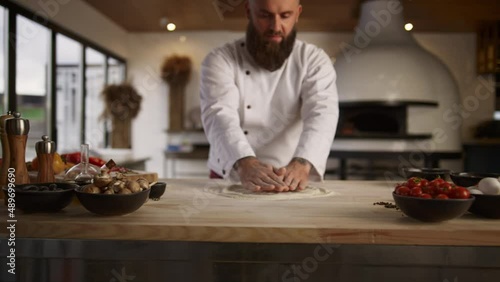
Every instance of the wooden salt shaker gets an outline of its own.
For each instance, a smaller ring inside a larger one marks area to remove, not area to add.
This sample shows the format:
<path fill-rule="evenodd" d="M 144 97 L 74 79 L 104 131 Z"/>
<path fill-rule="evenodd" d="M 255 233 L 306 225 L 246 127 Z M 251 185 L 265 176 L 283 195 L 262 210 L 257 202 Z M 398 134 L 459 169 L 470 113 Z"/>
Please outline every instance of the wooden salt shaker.
<path fill-rule="evenodd" d="M 53 166 L 53 159 L 55 151 L 55 143 L 49 140 L 49 138 L 46 134 L 42 136 L 42 141 L 38 141 L 35 146 L 38 161 L 39 165 L 37 180 L 38 183 L 43 183 L 54 182 L 55 180 Z"/>
<path fill-rule="evenodd" d="M 0 186 L 7 185 L 7 176 L 9 167 L 10 159 L 10 150 L 7 135 L 5 129 L 5 120 L 13 117 L 10 111 L 7 114 L 0 116 L 0 136 L 2 148 L 2 164 L 0 170 Z M 0 198 L 2 198 L 4 193 L 0 193 Z"/>
<path fill-rule="evenodd" d="M 15 177 L 14 184 L 25 184 L 30 183 L 29 178 L 28 172 L 25 160 L 25 153 L 28 134 L 30 127 L 29 120 L 21 118 L 21 113 L 15 112 L 13 118 L 7 119 L 5 121 L 5 128 L 9 144 L 10 151 L 10 155 L 9 174 L 12 169 Z"/>

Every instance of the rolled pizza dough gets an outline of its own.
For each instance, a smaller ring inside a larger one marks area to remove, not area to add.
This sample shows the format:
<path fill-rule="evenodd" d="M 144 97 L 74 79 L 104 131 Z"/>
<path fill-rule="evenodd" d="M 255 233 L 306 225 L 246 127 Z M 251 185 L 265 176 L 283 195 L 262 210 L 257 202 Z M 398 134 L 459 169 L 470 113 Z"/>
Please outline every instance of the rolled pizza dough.
<path fill-rule="evenodd" d="M 208 188 L 208 191 L 211 193 L 230 198 L 240 199 L 263 200 L 285 200 L 300 199 L 322 197 L 332 196 L 336 194 L 335 192 L 318 187 L 312 186 L 307 186 L 305 190 L 300 191 L 278 192 L 257 192 L 251 191 L 243 187 L 242 185 L 234 184 L 235 185 L 219 186 L 213 186 Z"/>

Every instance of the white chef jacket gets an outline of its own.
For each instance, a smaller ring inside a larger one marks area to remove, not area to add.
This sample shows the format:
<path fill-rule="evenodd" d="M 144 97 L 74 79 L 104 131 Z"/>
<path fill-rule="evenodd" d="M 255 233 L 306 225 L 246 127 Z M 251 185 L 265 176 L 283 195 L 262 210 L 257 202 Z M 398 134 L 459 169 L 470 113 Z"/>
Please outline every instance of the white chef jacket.
<path fill-rule="evenodd" d="M 327 160 L 336 130 L 339 112 L 338 107 L 338 97 L 336 85 L 336 74 L 330 59 L 324 51 L 313 45 L 296 40 L 292 53 L 280 69 L 271 72 L 257 65 L 246 49 L 245 39 L 240 39 L 213 50 L 204 60 L 201 67 L 201 101 L 202 121 L 210 146 L 208 168 L 227 179 L 238 180 L 237 174 L 233 169 L 233 165 L 238 159 L 248 156 L 254 156 L 264 162 L 279 168 L 287 165 L 294 156 L 308 160 L 312 165 L 310 181 L 322 181 Z"/>

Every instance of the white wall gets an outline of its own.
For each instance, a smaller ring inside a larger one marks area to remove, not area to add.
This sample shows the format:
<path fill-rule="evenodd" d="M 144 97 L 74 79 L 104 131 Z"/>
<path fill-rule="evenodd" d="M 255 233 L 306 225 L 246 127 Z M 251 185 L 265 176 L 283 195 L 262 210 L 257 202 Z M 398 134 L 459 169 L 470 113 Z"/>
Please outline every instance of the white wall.
<path fill-rule="evenodd" d="M 39 15 L 43 16 L 65 28 L 85 38 L 90 41 L 107 49 L 123 57 L 127 57 L 127 48 L 126 43 L 127 32 L 108 18 L 103 15 L 94 8 L 82 0 L 17 0 L 16 3 L 23 6 Z"/>
<path fill-rule="evenodd" d="M 428 33 L 424 34 L 418 34 L 415 36 L 418 42 L 426 49 L 437 56 L 447 65 L 454 77 L 458 86 L 462 100 L 462 105 L 458 108 L 450 104 L 450 109 L 456 109 L 456 112 L 463 116 L 463 122 L 462 131 L 463 141 L 472 139 L 475 126 L 483 121 L 492 120 L 495 106 L 495 98 L 493 77 L 490 75 L 477 76 L 476 71 L 476 37 L 474 33 L 455 33 L 445 34 Z M 474 105 L 477 100 L 481 104 Z"/>

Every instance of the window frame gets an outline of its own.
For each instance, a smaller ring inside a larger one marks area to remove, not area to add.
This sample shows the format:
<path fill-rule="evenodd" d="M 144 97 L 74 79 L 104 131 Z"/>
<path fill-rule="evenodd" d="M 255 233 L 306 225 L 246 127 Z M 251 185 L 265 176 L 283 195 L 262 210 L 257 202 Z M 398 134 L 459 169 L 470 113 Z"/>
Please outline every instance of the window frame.
<path fill-rule="evenodd" d="M 85 143 L 85 127 L 86 121 L 85 117 L 86 81 L 85 75 L 86 71 L 85 56 L 85 49 L 90 48 L 102 53 L 105 57 L 105 68 L 104 73 L 105 85 L 108 85 L 108 73 L 109 69 L 108 60 L 111 58 L 123 65 L 124 80 L 126 80 L 128 68 L 126 59 L 92 41 L 77 34 L 11 1 L 2 1 L 0 4 L 5 10 L 5 25 L 4 29 L 5 41 L 5 80 L 4 107 L 3 112 L 12 111 L 17 111 L 16 86 L 16 52 L 15 47 L 17 42 L 16 38 L 17 34 L 17 25 L 16 21 L 17 15 L 23 16 L 49 29 L 49 46 L 47 98 L 50 102 L 47 106 L 48 115 L 47 130 L 48 134 L 53 141 L 57 143 L 56 112 L 57 114 L 56 63 L 56 38 L 58 33 L 76 41 L 82 45 L 81 64 L 80 70 L 82 79 L 80 86 L 82 93 L 81 110 L 82 130 L 80 134 L 81 143 Z M 108 133 L 104 131 L 105 137 L 105 147 L 109 146 L 107 137 Z"/>

